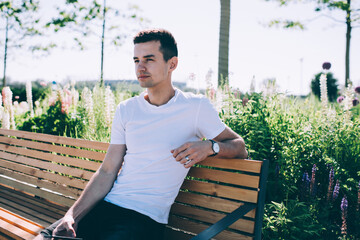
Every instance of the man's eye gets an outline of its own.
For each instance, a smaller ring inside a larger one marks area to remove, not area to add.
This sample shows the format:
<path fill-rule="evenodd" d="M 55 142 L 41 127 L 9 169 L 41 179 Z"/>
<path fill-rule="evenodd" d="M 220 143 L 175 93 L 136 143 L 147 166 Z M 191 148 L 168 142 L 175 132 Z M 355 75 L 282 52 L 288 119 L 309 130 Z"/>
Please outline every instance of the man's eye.
<path fill-rule="evenodd" d="M 140 61 L 138 60 L 134 60 L 134 63 L 138 63 Z"/>
<path fill-rule="evenodd" d="M 153 61 L 153 59 L 147 59 L 147 61 Z"/>

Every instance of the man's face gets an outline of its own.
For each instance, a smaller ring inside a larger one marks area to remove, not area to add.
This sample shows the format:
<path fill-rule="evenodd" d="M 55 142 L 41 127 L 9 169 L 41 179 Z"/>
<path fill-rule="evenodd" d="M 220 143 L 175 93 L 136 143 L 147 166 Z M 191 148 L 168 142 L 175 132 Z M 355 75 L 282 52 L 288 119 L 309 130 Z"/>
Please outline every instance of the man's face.
<path fill-rule="evenodd" d="M 163 54 L 159 51 L 160 45 L 160 41 L 151 41 L 149 42 L 135 44 L 134 51 L 134 59 L 136 75 L 141 87 L 147 88 L 151 88 L 165 83 L 170 80 L 170 60 L 167 62 L 164 61 Z"/>

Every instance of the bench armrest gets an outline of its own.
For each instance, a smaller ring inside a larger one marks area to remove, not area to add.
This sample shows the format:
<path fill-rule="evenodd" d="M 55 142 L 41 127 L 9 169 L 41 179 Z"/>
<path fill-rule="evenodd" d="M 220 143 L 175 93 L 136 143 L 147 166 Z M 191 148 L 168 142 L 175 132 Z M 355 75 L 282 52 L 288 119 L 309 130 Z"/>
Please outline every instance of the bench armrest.
<path fill-rule="evenodd" d="M 239 219 L 241 218 L 250 211 L 256 208 L 256 204 L 249 203 L 245 203 L 245 204 L 241 206 L 220 220 L 191 239 L 192 240 L 207 240 L 212 238 L 224 230 Z"/>

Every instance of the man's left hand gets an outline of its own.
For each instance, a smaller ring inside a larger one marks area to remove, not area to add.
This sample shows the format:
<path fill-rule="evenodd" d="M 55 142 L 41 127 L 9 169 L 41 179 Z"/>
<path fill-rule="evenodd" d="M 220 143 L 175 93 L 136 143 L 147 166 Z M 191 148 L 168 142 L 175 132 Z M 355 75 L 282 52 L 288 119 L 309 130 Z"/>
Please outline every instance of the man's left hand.
<path fill-rule="evenodd" d="M 210 141 L 197 141 L 193 142 L 188 142 L 177 148 L 171 151 L 175 160 L 179 162 L 184 165 L 185 168 L 189 168 L 195 164 L 201 161 L 202 161 L 209 156 L 213 154 L 212 145 Z"/>

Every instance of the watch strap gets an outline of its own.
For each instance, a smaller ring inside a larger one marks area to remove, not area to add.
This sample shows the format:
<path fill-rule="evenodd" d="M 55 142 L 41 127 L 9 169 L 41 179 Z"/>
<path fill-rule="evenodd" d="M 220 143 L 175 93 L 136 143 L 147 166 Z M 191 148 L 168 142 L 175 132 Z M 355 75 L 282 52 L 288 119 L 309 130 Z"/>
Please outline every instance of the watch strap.
<path fill-rule="evenodd" d="M 212 143 L 212 149 L 214 152 L 214 154 L 208 156 L 211 157 L 216 156 L 218 153 L 214 151 L 214 144 L 217 143 L 213 140 L 211 139 L 207 139 Z"/>

